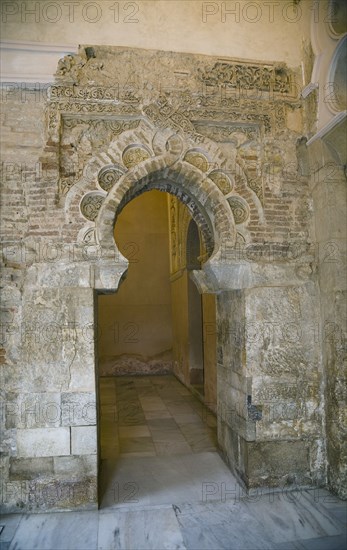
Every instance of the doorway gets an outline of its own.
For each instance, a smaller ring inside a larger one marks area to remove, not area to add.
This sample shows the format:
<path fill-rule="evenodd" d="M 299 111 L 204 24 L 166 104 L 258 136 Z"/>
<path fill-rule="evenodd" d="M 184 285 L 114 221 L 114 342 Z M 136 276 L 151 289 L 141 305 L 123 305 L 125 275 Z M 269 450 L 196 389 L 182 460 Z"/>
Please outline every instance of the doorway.
<path fill-rule="evenodd" d="M 176 274 L 173 281 L 170 266 L 168 194 L 157 191 L 149 191 L 130 201 L 118 217 L 115 229 L 115 239 L 119 249 L 129 260 L 128 274 L 115 295 L 99 296 L 99 360 L 101 468 L 101 506 L 130 503 L 144 490 L 143 498 L 154 490 L 158 477 L 153 475 L 151 487 L 144 488 L 144 480 L 139 481 L 138 471 L 155 471 L 164 478 L 177 461 L 183 461 L 193 481 L 196 455 L 205 454 L 205 462 L 211 459 L 206 455 L 217 452 L 216 418 L 212 412 L 186 388 L 193 381 L 184 378 L 186 362 L 188 367 L 192 353 L 189 346 L 193 336 L 190 332 L 188 307 L 195 303 L 189 297 L 189 280 L 193 286 L 199 298 L 200 331 L 198 345 L 203 359 L 202 314 L 201 297 L 188 275 L 189 269 L 196 268 L 198 259 L 193 256 L 200 249 L 198 229 L 192 225 L 189 217 L 188 233 L 192 233 L 187 242 L 192 243 L 186 257 L 186 268 L 179 277 L 181 288 L 186 283 L 179 302 L 172 302 L 178 295 Z M 185 342 L 180 337 L 176 343 L 177 323 L 173 310 L 185 303 Z M 160 502 L 168 498 L 161 490 Z M 196 365 L 203 371 L 194 354 Z"/>

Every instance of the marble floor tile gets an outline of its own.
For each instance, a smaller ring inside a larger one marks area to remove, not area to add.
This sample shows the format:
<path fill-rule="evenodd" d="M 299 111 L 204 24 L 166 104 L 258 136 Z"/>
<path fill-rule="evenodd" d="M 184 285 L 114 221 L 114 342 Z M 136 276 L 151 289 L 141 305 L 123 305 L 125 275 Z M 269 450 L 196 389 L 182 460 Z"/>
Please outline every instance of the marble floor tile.
<path fill-rule="evenodd" d="M 119 455 L 123 458 L 136 457 L 152 457 L 157 456 L 157 453 L 155 449 L 152 453 L 152 451 L 142 451 L 128 452 L 122 453 Z"/>
<path fill-rule="evenodd" d="M 121 438 L 120 436 L 119 440 L 120 450 L 121 454 L 127 453 L 140 452 L 155 452 L 155 448 L 152 439 L 149 437 L 139 437 Z"/>
<path fill-rule="evenodd" d="M 167 431 L 158 429 L 159 430 L 151 430 L 152 437 L 153 443 L 168 443 L 166 444 L 172 443 L 173 445 L 180 444 L 188 445 L 188 452 L 192 452 L 192 446 L 189 445 L 183 435 L 179 430 L 180 429 Z"/>
<path fill-rule="evenodd" d="M 157 456 L 164 456 L 179 455 L 188 453 L 192 453 L 191 448 L 184 440 L 182 441 L 171 441 L 173 440 L 165 441 L 161 440 L 157 441 L 155 439 L 154 444 L 156 451 Z"/>
<path fill-rule="evenodd" d="M 117 425 L 118 421 L 118 412 L 114 410 L 106 413 L 101 412 L 100 415 L 100 421 L 101 429 L 103 425 L 108 423 L 112 423 L 115 425 Z"/>
<path fill-rule="evenodd" d="M 18 514 L 8 514 L 8 515 L 0 517 L 0 525 L 3 527 L 0 533 L 0 549 L 5 548 L 5 544 L 9 546 L 9 544 L 13 538 L 21 520 L 24 515 Z"/>
<path fill-rule="evenodd" d="M 172 507 L 151 510 L 124 512 L 120 512 L 116 514 L 109 513 L 101 514 L 99 520 L 98 543 L 98 550 L 112 550 L 116 549 L 129 550 L 162 550 L 166 549 L 185 550 L 185 547 L 177 519 Z"/>
<path fill-rule="evenodd" d="M 144 376 L 142 377 L 135 377 L 134 380 L 134 386 L 138 389 L 144 387 L 152 387 L 153 383 L 151 377 Z"/>
<path fill-rule="evenodd" d="M 119 426 L 137 425 L 142 424 L 145 422 L 145 417 L 143 413 L 137 412 L 128 411 L 124 411 L 124 412 L 118 414 L 118 418 Z"/>
<path fill-rule="evenodd" d="M 261 541 L 271 543 L 267 548 L 277 548 L 280 543 L 293 543 L 293 548 L 297 548 L 296 541 L 300 541 L 301 546 L 305 544 L 305 540 L 310 540 L 334 537 L 340 537 L 343 532 L 342 526 L 337 522 L 323 509 L 316 508 L 312 502 L 308 503 L 304 494 L 302 499 L 288 499 L 288 495 L 281 493 L 260 495 L 256 500 L 246 495 L 238 498 L 235 491 L 235 499 L 223 502 L 210 502 L 182 505 L 177 516 L 181 526 L 185 529 L 197 529 L 200 524 L 202 528 L 208 523 L 216 539 L 218 539 L 215 528 L 220 528 L 224 531 L 223 539 L 231 536 L 235 532 L 239 538 L 244 530 L 246 534 L 241 542 L 247 549 L 249 542 L 254 543 L 254 536 L 260 537 L 258 543 L 261 548 Z M 246 522 L 252 517 L 252 521 L 247 528 Z"/>
<path fill-rule="evenodd" d="M 162 399 L 158 396 L 154 398 L 153 397 L 149 397 L 143 396 L 145 397 L 140 397 L 140 400 L 143 410 L 146 411 L 166 410 L 166 407 Z"/>
<path fill-rule="evenodd" d="M 204 526 L 187 529 L 182 529 L 184 542 L 189 549 L 213 550 L 269 550 L 272 544 L 267 536 L 262 537 L 255 528 L 252 532 L 249 529 L 250 520 L 248 517 L 248 524 L 244 524 L 236 530 L 228 528 L 227 525 L 221 525 L 209 527 Z"/>
<path fill-rule="evenodd" d="M 170 416 L 169 418 L 158 418 L 146 421 L 149 427 L 154 429 L 158 428 L 163 429 L 169 429 L 167 430 L 173 429 L 177 429 L 178 427 L 174 419 Z"/>
<path fill-rule="evenodd" d="M 116 379 L 116 383 L 117 387 L 118 387 L 125 386 L 123 387 L 133 386 L 135 382 L 134 382 L 136 377 L 132 376 L 121 376 L 119 377 L 115 377 Z"/>
<path fill-rule="evenodd" d="M 169 411 L 172 415 L 183 414 L 194 414 L 194 409 L 192 405 L 193 404 L 178 401 L 174 401 L 172 402 L 168 402 L 166 406 Z"/>
<path fill-rule="evenodd" d="M 133 426 L 119 427 L 119 437 L 123 438 L 134 437 L 150 437 L 151 435 L 149 428 L 147 425 L 135 425 Z"/>
<path fill-rule="evenodd" d="M 137 389 L 137 393 L 139 397 L 157 397 L 158 395 L 161 396 L 159 392 L 157 392 L 153 386 L 144 386 L 142 387 L 138 387 Z"/>
<path fill-rule="evenodd" d="M 193 413 L 189 414 L 174 414 L 173 417 L 175 421 L 178 425 L 191 424 L 196 424 L 201 425 L 202 421 L 198 414 L 194 414 L 196 413 Z"/>
<path fill-rule="evenodd" d="M 105 446 L 106 447 L 101 446 L 101 459 L 108 459 L 117 458 L 120 456 L 120 452 L 119 447 L 115 447 Z"/>
<path fill-rule="evenodd" d="M 107 390 L 102 390 L 102 395 L 100 398 L 100 402 L 101 406 L 112 404 L 114 404 L 116 400 L 116 396 L 115 396 L 114 392 L 110 392 Z"/>
<path fill-rule="evenodd" d="M 345 526 L 346 504 L 324 490 L 258 493 L 250 496 L 246 495 L 217 452 L 201 452 L 194 454 L 191 446 L 186 443 L 186 454 L 174 454 L 181 444 L 172 440 L 155 442 L 155 451 L 133 451 L 117 457 L 111 454 L 118 452 L 117 439 L 112 437 L 112 423 L 108 423 L 101 441 L 106 442 L 103 450 L 109 458 L 102 460 L 100 479 L 101 510 L 94 512 L 67 512 L 24 516 L 20 515 L 4 516 L 5 529 L 0 535 L 0 550 L 89 550 L 128 550 L 156 549 L 177 550 L 248 550 L 341 550 L 346 548 L 346 530 Z M 153 443 L 153 436 L 144 435 L 143 427 L 167 435 L 175 431 L 175 426 L 180 426 L 195 445 L 204 441 L 204 434 L 214 434 L 215 430 L 202 431 L 201 416 L 198 421 L 178 423 L 174 418 L 148 418 L 147 422 L 121 427 L 132 431 L 132 436 L 128 438 L 133 444 L 140 440 Z"/>
<path fill-rule="evenodd" d="M 168 410 L 158 410 L 156 411 L 144 411 L 144 413 L 146 420 L 156 419 L 171 418 L 173 418 Z"/>
<path fill-rule="evenodd" d="M 175 504 L 189 502 L 202 502 L 205 497 L 204 488 L 207 482 L 213 482 L 219 490 L 213 497 L 216 502 L 221 498 L 220 489 L 222 482 L 228 487 L 238 487 L 236 480 L 228 468 L 217 453 L 199 453 L 199 459 L 193 454 L 170 454 L 151 458 L 143 457 L 121 457 L 114 461 L 102 461 L 102 492 L 104 496 L 102 502 L 102 508 L 113 506 L 112 495 L 108 492 L 115 482 L 122 486 L 129 482 L 135 482 L 139 488 L 139 505 L 148 505 Z M 226 498 L 233 498 L 228 494 Z"/>
<path fill-rule="evenodd" d="M 39 514 L 27 515 L 22 518 L 10 546 L 10 550 L 31 550 L 35 549 L 40 550 L 93 550 L 97 547 L 98 525 L 98 511 L 93 512 L 76 512 L 72 513 L 66 512 L 46 514 Z"/>
<path fill-rule="evenodd" d="M 119 453 L 118 442 L 118 434 L 123 440 L 141 437 L 151 437 L 153 445 L 149 449 L 138 448 L 134 442 L 127 441 L 125 449 L 120 449 L 121 454 L 138 454 L 155 452 L 160 456 L 166 456 L 171 452 L 175 454 L 192 453 L 209 450 L 214 451 L 216 439 L 210 437 L 210 428 L 195 411 L 197 406 L 201 409 L 201 405 L 197 400 L 181 383 L 172 376 L 151 377 L 145 376 L 132 379 L 120 377 L 113 379 L 114 384 L 107 387 L 103 379 L 100 388 L 100 393 L 105 387 L 108 401 L 110 393 L 116 395 L 115 403 L 107 403 L 101 407 L 101 432 L 102 458 L 116 457 Z M 194 432 L 193 426 L 201 428 L 202 433 L 190 435 L 190 439 L 186 437 L 187 431 Z M 207 419 L 211 414 L 205 408 L 205 415 Z M 188 426 L 183 434 L 181 427 L 185 425 Z M 110 445 L 110 451 L 105 450 Z"/>

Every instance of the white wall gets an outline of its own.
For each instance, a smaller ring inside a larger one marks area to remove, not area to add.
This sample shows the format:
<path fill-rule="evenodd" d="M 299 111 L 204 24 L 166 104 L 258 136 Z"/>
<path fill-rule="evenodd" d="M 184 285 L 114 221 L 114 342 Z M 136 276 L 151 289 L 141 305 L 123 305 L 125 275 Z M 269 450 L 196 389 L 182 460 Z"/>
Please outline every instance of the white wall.
<path fill-rule="evenodd" d="M 265 61 L 284 61 L 290 66 L 300 66 L 303 37 L 308 39 L 310 32 L 311 0 L 301 0 L 296 8 L 292 0 L 267 1 L 263 0 L 215 1 L 207 2 L 196 0 L 151 0 L 121 1 L 105 0 L 92 2 L 88 0 L 65 1 L 61 0 L 25 1 L 1 1 L 1 32 L 3 41 L 39 42 L 49 45 L 72 45 L 85 44 L 114 45 L 204 54 Z M 3 55 L 3 71 L 7 74 L 7 56 Z M 12 66 L 21 65 L 20 59 L 14 60 L 12 55 L 10 62 Z"/>

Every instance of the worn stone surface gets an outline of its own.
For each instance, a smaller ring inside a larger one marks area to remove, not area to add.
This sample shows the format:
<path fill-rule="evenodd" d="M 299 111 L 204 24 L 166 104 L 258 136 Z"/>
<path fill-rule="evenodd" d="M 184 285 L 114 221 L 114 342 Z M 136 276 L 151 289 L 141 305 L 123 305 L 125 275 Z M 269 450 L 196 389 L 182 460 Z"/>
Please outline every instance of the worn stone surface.
<path fill-rule="evenodd" d="M 96 410 L 95 393 L 91 392 L 73 392 L 69 393 L 61 393 L 62 425 L 65 426 L 95 425 L 96 421 Z"/>
<path fill-rule="evenodd" d="M 345 349 L 346 345 L 346 271 L 347 261 L 345 231 L 347 208 L 346 179 L 341 167 L 336 164 L 335 159 L 327 152 L 325 144 L 321 144 L 325 151 L 323 158 L 316 154 L 319 145 L 316 141 L 309 149 L 309 158 L 315 168 L 312 184 L 312 193 L 316 211 L 317 258 L 320 293 L 321 321 L 315 340 L 321 345 L 323 365 L 326 381 L 324 392 L 326 407 L 325 413 L 328 463 L 328 481 L 331 489 L 343 498 L 347 498 L 347 446 L 345 434 L 347 398 L 346 391 L 346 376 L 347 370 Z M 330 144 L 338 149 L 340 136 L 330 137 Z M 345 156 L 343 162 L 347 162 Z"/>
<path fill-rule="evenodd" d="M 298 487 L 312 484 L 312 479 L 310 474 L 309 451 L 309 447 L 306 441 L 268 441 L 266 442 L 255 442 L 247 444 L 248 448 L 248 467 L 249 487 L 258 486 L 261 484 L 268 486 L 291 486 Z"/>
<path fill-rule="evenodd" d="M 69 428 L 62 427 L 60 428 L 47 428 L 25 429 L 17 429 L 17 453 L 19 457 L 48 457 L 58 455 L 70 455 L 70 432 Z"/>
<path fill-rule="evenodd" d="M 96 454 L 97 450 L 96 435 L 96 426 L 83 426 L 79 427 L 71 427 L 71 451 L 73 455 L 85 455 Z"/>
<path fill-rule="evenodd" d="M 57 456 L 53 458 L 53 465 L 54 473 L 61 478 L 69 479 L 71 477 L 78 478 L 86 476 L 90 478 L 97 475 L 97 458 L 96 454 L 86 455 L 81 456 L 77 455 L 63 456 Z"/>
<path fill-rule="evenodd" d="M 95 46 L 95 58 L 89 58 L 83 46 L 77 54 L 60 61 L 56 83 L 44 100 L 34 91 L 25 104 L 19 94 L 7 98 L 4 113 L 2 246 L 3 332 L 1 359 L 4 399 L 2 461 L 4 478 L 16 477 L 6 489 L 5 508 L 40 509 L 95 505 L 97 476 L 92 457 L 97 454 L 95 380 L 95 291 L 115 292 L 128 264 L 114 243 L 113 227 L 117 216 L 128 202 L 146 190 L 157 189 L 170 193 L 170 243 L 171 269 L 178 294 L 182 295 L 186 274 L 182 273 L 185 257 L 186 220 L 177 204 L 183 202 L 196 222 L 202 236 L 203 266 L 193 275 L 200 292 L 216 293 L 216 405 L 219 421 L 219 441 L 229 463 L 246 485 L 282 484 L 286 469 L 298 483 L 325 483 L 327 473 L 331 488 L 345 495 L 346 453 L 344 445 L 345 377 L 343 358 L 346 289 L 344 280 L 346 252 L 342 227 L 345 219 L 345 177 L 341 169 L 330 171 L 332 136 L 326 144 L 317 139 L 306 163 L 301 138 L 313 116 L 306 117 L 302 99 L 294 85 L 302 67 L 290 68 L 275 62 L 262 63 L 191 55 Z M 178 316 L 174 371 L 181 380 L 189 379 L 187 325 L 183 314 Z M 136 77 L 136 86 L 119 91 L 119 83 L 130 70 Z M 60 496 L 46 498 L 48 484 L 58 483 Z M 165 93 L 153 84 L 165 78 Z M 27 492 L 21 494 L 22 480 Z M 71 483 L 76 485 L 71 498 Z"/>
<path fill-rule="evenodd" d="M 34 479 L 40 476 L 47 476 L 53 474 L 53 456 L 42 458 L 44 457 L 36 458 L 18 458 L 11 460 L 10 473 L 10 479 L 11 481 L 27 479 Z"/>

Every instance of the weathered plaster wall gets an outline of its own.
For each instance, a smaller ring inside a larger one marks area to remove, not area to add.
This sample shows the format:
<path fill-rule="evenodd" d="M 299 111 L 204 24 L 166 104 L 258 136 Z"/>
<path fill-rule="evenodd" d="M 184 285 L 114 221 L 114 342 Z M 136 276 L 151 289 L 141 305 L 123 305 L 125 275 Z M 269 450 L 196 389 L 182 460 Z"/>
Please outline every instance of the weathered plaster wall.
<path fill-rule="evenodd" d="M 301 58 L 302 39 L 309 37 L 312 0 L 269 2 L 261 0 L 251 3 L 246 0 L 206 2 L 198 0 L 140 0 L 132 2 L 107 0 L 93 3 L 95 7 L 86 7 L 90 3 L 86 0 L 79 1 L 77 5 L 66 3 L 62 0 L 53 3 L 59 7 L 47 7 L 50 3 L 45 1 L 34 4 L 36 8 L 30 0 L 18 2 L 5 2 L 1 27 L 2 39 L 30 41 L 38 41 L 49 44 L 67 44 L 83 43 L 144 48 L 205 54 L 263 61 L 272 61 L 276 51 L 276 60 L 286 62 L 290 67 L 300 66 Z M 12 63 L 20 63 L 20 59 L 16 59 Z"/>
<path fill-rule="evenodd" d="M 129 203 L 119 215 L 115 228 L 115 240 L 121 252 L 129 261 L 129 266 L 125 281 L 121 284 L 117 293 L 98 297 L 98 319 L 99 339 L 98 343 L 99 367 L 99 375 L 166 372 L 172 368 L 172 341 L 171 298 L 169 276 L 169 250 L 167 196 L 159 191 L 151 191 L 140 196 Z"/>

